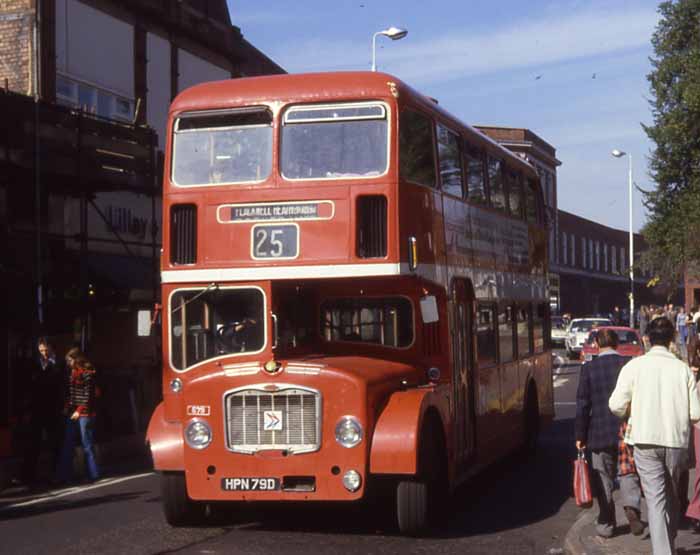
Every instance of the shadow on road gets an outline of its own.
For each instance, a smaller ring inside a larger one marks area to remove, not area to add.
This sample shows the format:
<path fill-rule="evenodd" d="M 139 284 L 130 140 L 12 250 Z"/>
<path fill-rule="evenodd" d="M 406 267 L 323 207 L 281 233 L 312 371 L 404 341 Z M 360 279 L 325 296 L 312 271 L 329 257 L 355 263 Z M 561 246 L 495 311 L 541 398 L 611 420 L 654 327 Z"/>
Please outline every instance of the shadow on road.
<path fill-rule="evenodd" d="M 520 528 L 556 515 L 571 496 L 571 462 L 573 458 L 573 419 L 555 421 L 542 435 L 536 457 L 513 455 L 492 466 L 458 489 L 451 500 L 451 515 L 445 525 L 434 532 L 433 539 L 449 539 L 491 534 Z M 214 507 L 212 516 L 207 524 L 215 526 L 235 526 L 240 530 L 279 532 L 306 532 L 359 535 L 398 535 L 393 519 L 393 499 L 388 495 L 372 503 L 311 505 L 303 504 L 245 505 L 236 508 Z"/>
<path fill-rule="evenodd" d="M 35 516 L 60 511 L 64 511 L 96 506 L 124 501 L 130 501 L 150 492 L 147 491 L 136 491 L 126 493 L 105 495 L 78 499 L 71 497 L 60 498 L 30 505 L 15 507 L 8 507 L 0 510 L 0 522 L 5 521 Z"/>

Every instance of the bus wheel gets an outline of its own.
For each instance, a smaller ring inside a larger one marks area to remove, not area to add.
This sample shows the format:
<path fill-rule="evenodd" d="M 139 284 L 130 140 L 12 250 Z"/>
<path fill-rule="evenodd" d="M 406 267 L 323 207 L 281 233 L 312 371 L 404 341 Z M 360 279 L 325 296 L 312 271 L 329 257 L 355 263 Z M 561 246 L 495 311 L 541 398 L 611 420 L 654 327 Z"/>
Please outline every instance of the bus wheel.
<path fill-rule="evenodd" d="M 397 516 L 399 531 L 403 534 L 411 536 L 421 536 L 426 534 L 433 525 L 437 523 L 442 512 L 446 507 L 447 494 L 446 471 L 446 466 L 440 462 L 444 460 L 445 448 L 441 428 L 438 423 L 433 420 L 426 428 L 421 435 L 421 449 L 419 463 L 419 475 L 412 480 L 400 481 L 397 488 Z"/>
<path fill-rule="evenodd" d="M 523 416 L 524 416 L 524 448 L 525 454 L 532 455 L 536 452 L 540 428 L 540 420 L 538 399 L 535 385 L 530 384 L 528 388 L 526 398 Z"/>
<path fill-rule="evenodd" d="M 191 500 L 187 495 L 184 472 L 165 472 L 161 474 L 161 486 L 162 504 L 166 520 L 170 525 L 178 527 L 199 524 L 204 520 L 206 504 L 201 504 Z"/>

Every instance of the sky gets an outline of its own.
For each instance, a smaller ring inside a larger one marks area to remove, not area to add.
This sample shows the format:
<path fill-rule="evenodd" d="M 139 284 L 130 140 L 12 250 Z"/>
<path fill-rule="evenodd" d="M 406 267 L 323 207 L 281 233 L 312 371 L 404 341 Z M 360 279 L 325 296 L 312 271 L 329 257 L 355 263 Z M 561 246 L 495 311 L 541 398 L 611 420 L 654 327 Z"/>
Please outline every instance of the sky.
<path fill-rule="evenodd" d="M 657 2 L 644 0 L 527 0 L 442 0 L 422 1 L 400 0 L 267 0 L 228 0 L 232 23 L 240 28 L 245 38 L 290 73 L 371 69 L 372 33 L 394 26 L 408 29 L 408 36 L 397 42 L 378 36 L 376 53 L 377 69 L 391 74 L 427 95 L 437 99 L 442 107 L 468 124 L 529 128 L 556 148 L 558 160 L 558 208 L 619 229 L 628 230 L 628 158 L 613 158 L 610 153 L 615 148 L 632 154 L 634 184 L 645 190 L 654 188 L 646 164 L 652 146 L 641 125 L 653 123 L 649 102 L 651 96 L 647 76 L 651 69 L 651 38 L 658 21 Z M 640 192 L 633 193 L 634 228 L 638 232 L 646 218 Z"/>

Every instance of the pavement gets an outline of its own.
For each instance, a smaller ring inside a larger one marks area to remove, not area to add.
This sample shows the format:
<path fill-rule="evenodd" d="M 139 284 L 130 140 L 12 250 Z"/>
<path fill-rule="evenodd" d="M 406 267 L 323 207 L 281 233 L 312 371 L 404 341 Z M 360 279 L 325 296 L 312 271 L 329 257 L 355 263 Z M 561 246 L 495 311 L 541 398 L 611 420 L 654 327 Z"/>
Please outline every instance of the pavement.
<path fill-rule="evenodd" d="M 640 536 L 631 535 L 622 504 L 619 498 L 619 490 L 615 490 L 613 496 L 616 501 L 616 518 L 618 525 L 614 536 L 609 539 L 600 538 L 596 533 L 595 527 L 598 510 L 596 502 L 591 508 L 582 510 L 565 537 L 564 548 L 569 555 L 622 555 L 653 554 L 648 530 L 645 526 L 644 533 Z M 687 554 L 700 554 L 700 535 L 687 526 L 679 530 L 676 540 L 676 547 L 678 555 Z M 642 521 L 646 524 L 648 520 L 644 500 L 642 506 Z M 695 471 L 691 469 L 689 481 L 692 489 Z"/>
<path fill-rule="evenodd" d="M 131 461 L 142 465 L 149 456 L 143 432 L 116 438 L 112 440 L 97 443 L 96 447 L 98 462 L 103 472 L 116 464 L 123 465 L 125 461 Z M 20 457 L 2 457 L 0 461 L 0 505 L 4 501 L 20 496 L 32 495 L 44 489 L 41 485 L 30 489 L 25 485 L 19 484 L 15 480 L 20 474 L 20 468 L 22 461 Z M 53 474 L 50 468 L 50 456 L 48 452 L 42 452 L 39 458 L 37 472 L 39 476 L 44 478 L 44 486 L 48 487 L 49 481 Z M 74 474 L 79 477 L 84 475 L 82 449 L 77 447 L 74 459 Z"/>

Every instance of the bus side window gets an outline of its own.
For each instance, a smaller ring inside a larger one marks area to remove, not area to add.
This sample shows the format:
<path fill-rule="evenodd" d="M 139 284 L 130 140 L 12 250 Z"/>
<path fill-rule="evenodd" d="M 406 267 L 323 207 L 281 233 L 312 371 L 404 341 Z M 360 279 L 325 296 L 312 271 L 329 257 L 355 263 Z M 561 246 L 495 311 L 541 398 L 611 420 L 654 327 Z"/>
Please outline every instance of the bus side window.
<path fill-rule="evenodd" d="M 499 307 L 498 321 L 499 343 L 499 359 L 502 364 L 514 361 L 514 343 L 513 320 L 513 307 L 509 305 L 503 305 Z"/>
<path fill-rule="evenodd" d="M 488 160 L 488 175 L 491 206 L 503 212 L 508 211 L 507 202 L 507 198 L 501 161 L 495 158 L 489 157 Z"/>
<path fill-rule="evenodd" d="M 525 210 L 527 222 L 533 224 L 539 223 L 538 210 L 536 182 L 532 179 L 528 179 L 525 189 L 526 189 L 526 203 Z"/>
<path fill-rule="evenodd" d="M 465 195 L 468 201 L 476 205 L 487 205 L 488 203 L 484 165 L 484 153 L 465 143 L 464 154 L 464 166 L 466 173 L 466 188 Z"/>
<path fill-rule="evenodd" d="M 546 303 L 539 303 L 535 308 L 533 316 L 533 325 L 534 347 L 535 353 L 542 353 L 545 349 L 546 333 L 547 307 Z"/>
<path fill-rule="evenodd" d="M 524 305 L 517 308 L 517 334 L 518 352 L 519 358 L 524 358 L 532 354 L 532 342 L 530 321 L 531 319 L 531 314 L 530 305 Z"/>
<path fill-rule="evenodd" d="M 427 116 L 412 110 L 405 110 L 401 112 L 399 125 L 400 147 L 399 162 L 401 179 L 411 182 L 436 188 L 435 159 L 433 141 L 432 121 Z"/>
<path fill-rule="evenodd" d="M 522 219 L 523 198 L 523 190 L 521 178 L 521 174 L 508 171 L 508 189 L 510 213 L 518 219 Z"/>
<path fill-rule="evenodd" d="M 462 166 L 459 137 L 441 124 L 437 124 L 438 150 L 438 154 L 440 170 L 441 191 L 459 198 L 463 198 L 462 173 Z"/>
<path fill-rule="evenodd" d="M 489 303 L 479 303 L 478 308 L 477 333 L 477 342 L 478 360 L 479 366 L 488 366 L 496 363 L 497 340 L 496 335 L 496 325 L 494 315 L 494 306 Z"/>

